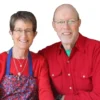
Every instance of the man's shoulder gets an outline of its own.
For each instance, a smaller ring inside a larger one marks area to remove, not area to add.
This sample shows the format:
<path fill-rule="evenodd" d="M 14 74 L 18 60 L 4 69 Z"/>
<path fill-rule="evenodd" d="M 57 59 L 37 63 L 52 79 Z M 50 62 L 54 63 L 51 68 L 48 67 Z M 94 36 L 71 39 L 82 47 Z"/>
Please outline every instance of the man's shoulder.
<path fill-rule="evenodd" d="M 85 51 L 89 52 L 88 51 L 91 53 L 94 52 L 98 52 L 96 51 L 100 52 L 100 41 L 92 38 L 84 37 L 83 45 L 82 46 L 84 47 Z"/>
<path fill-rule="evenodd" d="M 100 46 L 100 41 L 95 39 L 85 37 L 86 39 L 86 44 L 88 45 L 89 44 L 93 46 L 93 45 L 97 45 Z"/>
<path fill-rule="evenodd" d="M 53 44 L 52 44 L 48 46 L 47 46 L 41 50 L 39 50 L 39 54 L 41 51 L 42 53 L 45 52 L 46 53 L 47 52 L 51 52 L 57 50 L 58 47 L 59 49 L 59 47 L 61 43 L 62 42 L 57 42 Z"/>
<path fill-rule="evenodd" d="M 91 45 L 96 44 L 100 44 L 100 41 L 93 38 L 90 38 L 81 34 L 79 36 L 78 42 L 82 42 L 84 45 L 87 44 L 93 44 Z"/>
<path fill-rule="evenodd" d="M 35 61 L 38 60 L 44 60 L 44 57 L 38 53 L 33 53 L 35 52 L 30 51 L 32 59 Z"/>

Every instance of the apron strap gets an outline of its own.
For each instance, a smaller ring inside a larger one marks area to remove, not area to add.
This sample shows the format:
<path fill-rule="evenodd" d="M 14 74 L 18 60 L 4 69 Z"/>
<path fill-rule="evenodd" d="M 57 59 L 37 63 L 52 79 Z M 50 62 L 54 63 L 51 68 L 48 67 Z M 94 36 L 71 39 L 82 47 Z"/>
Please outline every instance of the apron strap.
<path fill-rule="evenodd" d="M 32 61 L 32 57 L 30 52 L 28 52 L 28 59 L 29 69 L 29 73 L 31 76 L 34 75 L 32 69 L 33 71 L 32 64 L 33 66 Z"/>
<path fill-rule="evenodd" d="M 10 63 L 12 56 L 12 47 L 9 51 L 7 59 L 6 68 L 6 75 L 9 75 L 10 71 Z"/>
<path fill-rule="evenodd" d="M 11 62 L 12 54 L 12 47 L 9 51 L 8 57 L 7 57 L 6 70 L 6 75 L 9 75 L 10 73 L 10 67 L 11 63 L 9 62 Z M 28 59 L 29 71 L 29 75 L 32 75 L 30 76 L 34 75 L 32 69 L 33 71 L 32 67 L 33 63 L 32 65 L 32 59 L 30 51 L 28 53 Z"/>

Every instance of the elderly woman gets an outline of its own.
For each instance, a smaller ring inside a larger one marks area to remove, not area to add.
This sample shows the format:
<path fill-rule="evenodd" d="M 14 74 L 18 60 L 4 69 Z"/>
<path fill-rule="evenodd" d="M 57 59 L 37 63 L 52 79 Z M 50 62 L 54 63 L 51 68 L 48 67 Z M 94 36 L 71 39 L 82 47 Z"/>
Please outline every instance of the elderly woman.
<path fill-rule="evenodd" d="M 17 11 L 19 12 L 15 13 L 11 16 L 10 23 L 10 34 L 14 42 L 14 44 L 12 48 L 7 52 L 4 52 L 0 54 L 0 88 L 1 90 L 0 97 L 1 95 L 0 100 L 54 100 L 53 96 L 49 82 L 48 71 L 47 65 L 45 59 L 41 56 L 30 51 L 29 48 L 31 45 L 37 33 L 36 31 L 37 25 L 36 19 L 34 15 L 30 12 L 26 11 Z"/>

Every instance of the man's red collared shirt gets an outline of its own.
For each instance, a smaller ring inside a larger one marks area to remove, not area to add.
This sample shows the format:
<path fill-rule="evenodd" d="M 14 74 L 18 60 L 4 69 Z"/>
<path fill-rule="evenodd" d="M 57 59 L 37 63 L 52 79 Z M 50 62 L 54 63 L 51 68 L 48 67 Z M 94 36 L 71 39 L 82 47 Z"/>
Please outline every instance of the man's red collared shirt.
<path fill-rule="evenodd" d="M 59 93 L 65 95 L 65 100 L 100 100 L 100 44 L 98 41 L 91 39 L 89 39 L 85 37 L 80 34 L 78 39 L 73 49 L 72 50 L 70 57 L 67 56 L 64 49 L 62 47 L 61 43 L 59 42 L 47 47 L 39 52 L 40 53 L 45 56 L 49 65 L 49 69 L 50 77 L 54 86 Z"/>

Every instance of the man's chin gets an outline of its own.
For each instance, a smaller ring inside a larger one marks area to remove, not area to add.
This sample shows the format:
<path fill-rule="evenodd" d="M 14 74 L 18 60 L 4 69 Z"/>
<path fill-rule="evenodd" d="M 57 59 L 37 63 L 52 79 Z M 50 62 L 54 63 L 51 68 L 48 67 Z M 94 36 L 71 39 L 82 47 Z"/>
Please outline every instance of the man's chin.
<path fill-rule="evenodd" d="M 72 44 L 72 42 L 70 41 L 62 41 L 61 40 L 62 44 L 67 44 L 65 45 L 69 44 Z"/>

